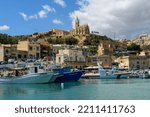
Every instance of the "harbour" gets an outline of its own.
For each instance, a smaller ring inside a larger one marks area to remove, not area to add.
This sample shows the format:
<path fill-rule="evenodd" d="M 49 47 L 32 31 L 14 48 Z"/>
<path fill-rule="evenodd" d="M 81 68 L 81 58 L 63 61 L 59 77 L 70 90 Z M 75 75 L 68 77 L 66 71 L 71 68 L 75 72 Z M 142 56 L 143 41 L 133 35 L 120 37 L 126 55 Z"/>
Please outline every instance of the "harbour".
<path fill-rule="evenodd" d="M 0 100 L 149 100 L 150 98 L 149 89 L 150 91 L 149 82 L 150 84 L 150 79 L 81 79 L 77 82 L 70 82 L 60 83 L 40 84 L 0 84 Z"/>

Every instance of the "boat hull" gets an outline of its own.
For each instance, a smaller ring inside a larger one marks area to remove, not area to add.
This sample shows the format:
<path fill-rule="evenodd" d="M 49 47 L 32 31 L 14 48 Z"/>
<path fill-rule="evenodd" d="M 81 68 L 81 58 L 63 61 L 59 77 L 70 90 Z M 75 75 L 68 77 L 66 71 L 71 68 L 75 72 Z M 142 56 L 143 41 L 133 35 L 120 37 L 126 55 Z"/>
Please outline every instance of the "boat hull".
<path fill-rule="evenodd" d="M 83 71 L 73 71 L 75 72 L 70 72 L 61 74 L 57 77 L 56 78 L 54 82 L 71 82 L 78 81 L 81 77 L 83 73 Z"/>
<path fill-rule="evenodd" d="M 0 83 L 11 83 L 9 84 L 14 83 L 14 84 L 17 83 L 15 84 L 20 83 L 18 84 L 23 83 L 34 83 L 38 84 L 43 83 L 48 83 L 53 79 L 51 78 L 55 78 L 53 73 L 32 73 L 34 74 L 29 74 L 21 76 L 16 76 L 18 77 L 13 76 L 13 77 L 0 78 Z"/>
<path fill-rule="evenodd" d="M 130 77 L 127 75 L 110 75 L 108 76 L 99 76 L 100 79 L 126 79 Z"/>

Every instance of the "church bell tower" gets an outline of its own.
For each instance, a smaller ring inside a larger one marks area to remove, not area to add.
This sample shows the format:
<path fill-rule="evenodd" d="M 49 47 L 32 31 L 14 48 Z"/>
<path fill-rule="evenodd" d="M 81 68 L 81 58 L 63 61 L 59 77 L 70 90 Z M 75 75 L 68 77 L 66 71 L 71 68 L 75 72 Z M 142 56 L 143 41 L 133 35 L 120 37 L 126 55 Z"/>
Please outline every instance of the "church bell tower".
<path fill-rule="evenodd" d="M 80 23 L 78 18 L 77 16 L 75 23 L 76 30 L 80 25 Z"/>

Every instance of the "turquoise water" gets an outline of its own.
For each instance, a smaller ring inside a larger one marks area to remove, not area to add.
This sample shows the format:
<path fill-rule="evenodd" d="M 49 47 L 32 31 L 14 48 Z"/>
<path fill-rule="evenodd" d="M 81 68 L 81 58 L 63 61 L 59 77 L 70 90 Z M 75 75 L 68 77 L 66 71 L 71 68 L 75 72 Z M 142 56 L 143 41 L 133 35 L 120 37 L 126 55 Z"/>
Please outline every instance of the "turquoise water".
<path fill-rule="evenodd" d="M 42 84 L 0 84 L 0 99 L 3 100 L 149 100 L 150 98 L 150 79 L 125 79 L 115 80 L 117 79 L 110 80 L 90 79 L 83 79 L 78 82 L 73 82 L 61 84 L 60 83 Z"/>

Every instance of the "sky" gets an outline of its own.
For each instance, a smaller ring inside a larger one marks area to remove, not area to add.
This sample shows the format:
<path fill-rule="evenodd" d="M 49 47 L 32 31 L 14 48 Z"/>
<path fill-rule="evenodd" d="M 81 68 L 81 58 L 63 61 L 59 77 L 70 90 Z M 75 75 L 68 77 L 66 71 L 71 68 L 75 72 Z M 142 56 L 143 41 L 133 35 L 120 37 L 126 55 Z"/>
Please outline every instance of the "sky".
<path fill-rule="evenodd" d="M 100 35 L 105 35 L 114 39 L 130 39 L 135 37 L 142 33 L 146 33 L 150 34 L 150 2 L 147 0 L 1 0 L 0 7 L 0 33 L 3 33 L 11 35 L 25 35 L 32 34 L 36 32 L 47 32 L 54 28 L 67 30 L 68 31 L 74 28 L 74 22 L 77 15 L 80 21 L 80 24 L 88 24 L 90 28 L 90 31 L 94 31 L 99 32 Z"/>

